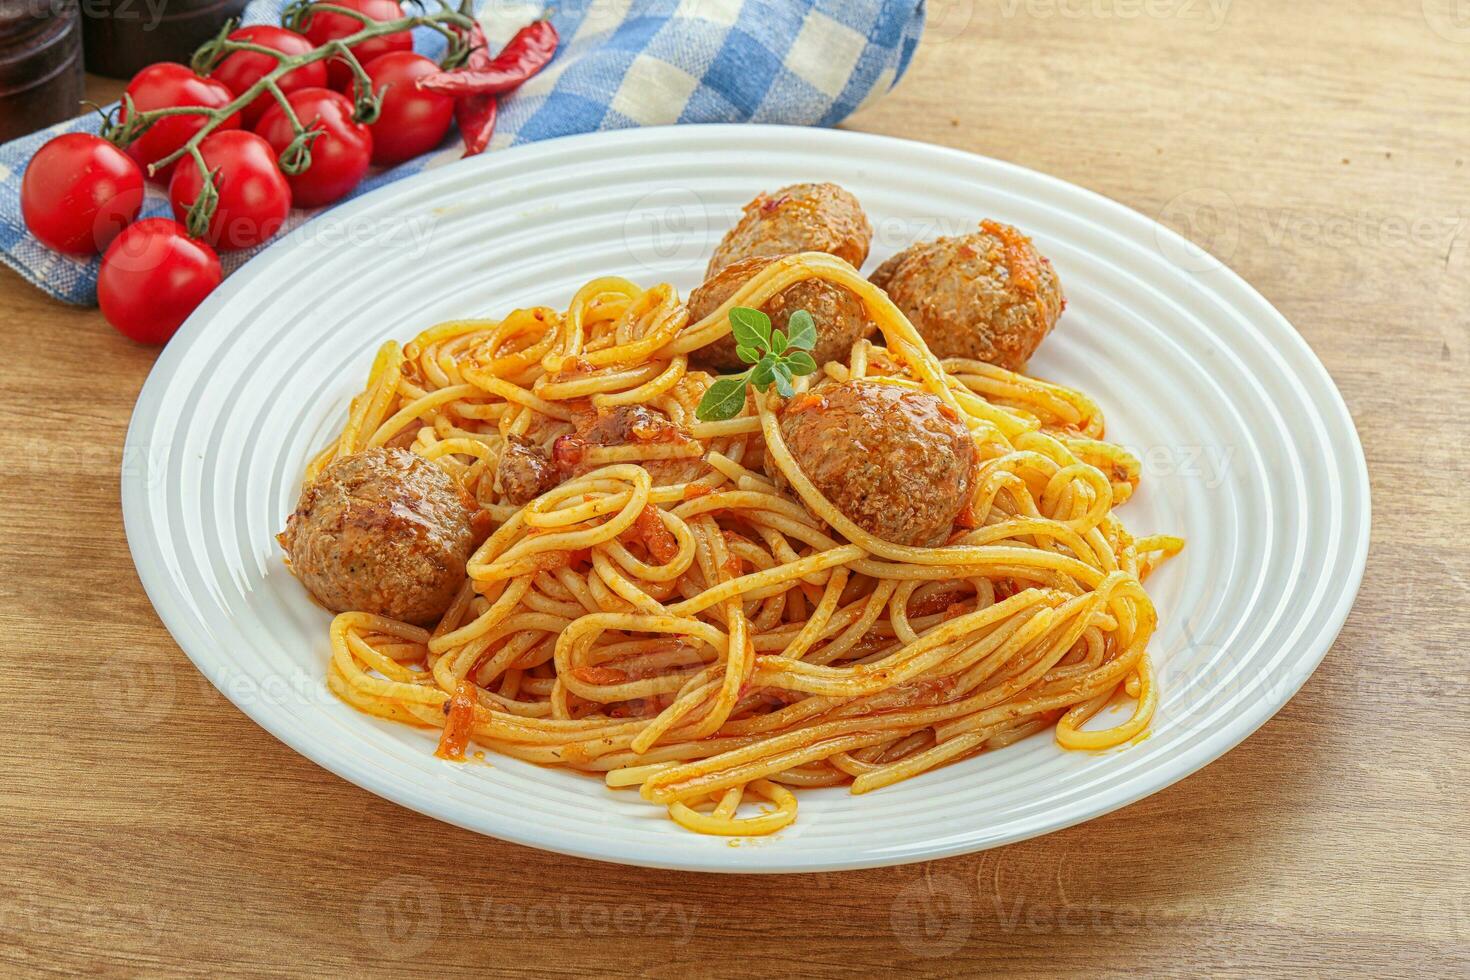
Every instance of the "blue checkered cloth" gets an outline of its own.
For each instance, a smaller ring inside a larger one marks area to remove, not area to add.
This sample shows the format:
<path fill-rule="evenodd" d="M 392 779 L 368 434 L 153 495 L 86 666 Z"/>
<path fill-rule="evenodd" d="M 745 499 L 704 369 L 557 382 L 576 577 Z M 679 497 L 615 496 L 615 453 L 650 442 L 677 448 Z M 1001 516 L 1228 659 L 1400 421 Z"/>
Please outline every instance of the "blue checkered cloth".
<path fill-rule="evenodd" d="M 917 45 L 924 19 L 924 0 L 556 0 L 552 3 L 478 0 L 479 15 L 493 50 L 548 9 L 563 42 L 552 64 L 503 102 L 490 150 L 577 133 L 662 124 L 752 122 L 831 126 L 889 90 L 901 78 Z M 99 118 L 91 115 L 0 145 L 0 259 L 48 294 L 70 303 L 93 305 L 99 259 L 75 259 L 47 249 L 25 231 L 20 212 L 20 184 L 27 161 L 44 142 L 63 131 L 97 131 Z M 458 134 L 453 132 L 442 149 L 389 169 L 371 173 L 352 195 L 461 158 Z M 244 12 L 244 24 L 279 23 L 282 0 L 254 0 Z M 436 60 L 443 53 L 444 37 L 428 28 L 417 31 L 414 49 Z M 150 184 L 142 215 L 170 215 L 164 189 Z M 220 257 L 228 274 L 259 249 L 225 253 Z M 293 210 L 287 230 L 309 219 L 319 211 Z"/>

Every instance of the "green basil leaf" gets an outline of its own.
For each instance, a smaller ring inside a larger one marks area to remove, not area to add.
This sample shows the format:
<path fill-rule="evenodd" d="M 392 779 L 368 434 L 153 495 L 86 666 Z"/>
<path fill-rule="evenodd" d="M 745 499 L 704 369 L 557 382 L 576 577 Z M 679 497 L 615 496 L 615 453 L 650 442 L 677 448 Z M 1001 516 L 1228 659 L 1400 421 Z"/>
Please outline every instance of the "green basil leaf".
<path fill-rule="evenodd" d="M 793 380 L 791 368 L 782 360 L 774 365 L 774 382 L 779 393 L 785 398 L 791 398 L 794 394 Z"/>
<path fill-rule="evenodd" d="M 815 323 L 811 314 L 804 310 L 796 310 L 789 319 L 787 327 L 789 335 L 789 346 L 808 351 L 814 349 L 817 337 Z"/>
<path fill-rule="evenodd" d="M 771 337 L 771 320 L 765 313 L 755 309 L 743 307 L 735 307 L 730 311 L 729 318 L 737 345 L 763 350 L 769 349 Z"/>
<path fill-rule="evenodd" d="M 768 354 L 751 370 L 751 383 L 759 391 L 764 392 L 769 389 L 773 379 L 776 362 L 774 355 Z"/>
<path fill-rule="evenodd" d="M 741 346 L 737 346 L 736 353 L 741 361 L 748 364 L 754 364 L 758 362 L 761 356 L 759 351 L 753 347 Z"/>
<path fill-rule="evenodd" d="M 803 350 L 793 350 L 786 355 L 784 361 L 794 375 L 802 376 L 810 374 L 817 370 L 817 365 L 812 355 Z"/>
<path fill-rule="evenodd" d="M 772 335 L 772 342 L 771 346 L 772 352 L 778 355 L 784 354 L 788 346 L 788 341 L 786 336 L 781 330 L 775 330 Z"/>
<path fill-rule="evenodd" d="M 717 421 L 730 419 L 738 415 L 744 406 L 746 400 L 745 391 L 748 373 L 739 376 L 719 378 L 707 390 L 696 409 L 696 418 L 705 421 Z"/>

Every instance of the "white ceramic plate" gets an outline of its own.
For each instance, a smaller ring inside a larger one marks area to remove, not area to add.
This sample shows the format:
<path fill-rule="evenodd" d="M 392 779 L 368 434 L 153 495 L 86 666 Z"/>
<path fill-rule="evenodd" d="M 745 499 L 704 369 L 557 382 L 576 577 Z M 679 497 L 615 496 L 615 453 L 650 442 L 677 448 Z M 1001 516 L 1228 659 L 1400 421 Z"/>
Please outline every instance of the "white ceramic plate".
<path fill-rule="evenodd" d="M 1050 832 L 1110 811 L 1165 787 L 1223 754 L 1272 716 L 1312 673 L 1339 631 L 1362 577 L 1369 532 L 1369 492 L 1363 453 L 1342 399 L 1320 363 L 1284 318 L 1240 278 L 1163 227 L 1103 197 L 1019 167 L 942 148 L 842 131 L 713 126 L 626 131 L 555 140 L 442 168 L 376 191 L 288 235 L 217 289 L 162 354 L 139 399 L 128 436 L 122 486 L 127 535 L 142 580 L 163 621 L 199 669 L 240 708 L 296 751 L 374 793 L 454 824 L 523 844 L 621 863 L 717 871 L 810 871 L 888 865 L 967 852 Z M 488 764 L 453 765 L 433 758 L 434 735 L 361 715 L 332 698 L 323 685 L 329 618 L 288 574 L 273 536 L 294 506 L 305 461 L 338 428 L 379 344 L 446 319 L 566 301 L 583 281 L 604 273 L 693 287 L 713 246 L 754 193 L 799 180 L 835 180 L 857 194 L 876 228 L 870 267 L 914 240 L 967 231 L 987 216 L 1025 229 L 1056 265 L 1070 306 L 1030 367 L 1035 374 L 1086 390 L 1104 409 L 1110 437 L 1136 449 L 1144 462 L 1143 488 L 1120 512 L 1135 532 L 1181 532 L 1189 546 L 1147 583 L 1163 619 L 1152 646 L 1162 678 L 1162 702 L 1149 739 L 1104 754 L 1066 753 L 1045 734 L 860 798 L 839 789 L 801 792 L 799 821 L 772 838 L 736 841 L 687 833 L 632 793 L 607 791 L 598 780 L 491 756 Z"/>

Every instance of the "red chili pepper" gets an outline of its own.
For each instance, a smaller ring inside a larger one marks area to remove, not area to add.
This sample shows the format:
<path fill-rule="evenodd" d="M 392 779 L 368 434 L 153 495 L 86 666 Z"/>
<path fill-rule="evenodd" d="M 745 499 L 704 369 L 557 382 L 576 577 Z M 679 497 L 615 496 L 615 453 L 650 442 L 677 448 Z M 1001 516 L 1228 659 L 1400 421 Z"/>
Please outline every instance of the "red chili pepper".
<path fill-rule="evenodd" d="M 470 47 L 466 59 L 465 66 L 474 69 L 486 68 L 492 63 L 493 59 L 488 49 L 488 40 L 485 35 L 481 24 L 476 20 L 471 27 L 469 42 Z"/>
<path fill-rule="evenodd" d="M 462 97 L 456 103 L 455 110 L 456 118 L 465 147 L 464 158 L 477 155 L 485 150 L 494 132 L 498 111 L 498 103 L 495 96 L 477 96 Z"/>
<path fill-rule="evenodd" d="M 420 89 L 450 96 L 481 95 L 498 95 L 512 91 L 533 76 L 551 60 L 557 49 L 559 39 L 557 31 L 550 21 L 540 19 L 521 29 L 487 65 L 469 67 L 422 77 L 416 83 Z"/>
<path fill-rule="evenodd" d="M 467 96 L 456 100 L 455 115 L 465 149 L 464 157 L 474 156 L 484 151 L 494 131 L 498 109 L 498 105 L 494 96 Z M 479 23 L 473 25 L 470 36 L 470 51 L 466 63 L 468 68 L 477 70 L 490 67 L 494 60 L 488 49 L 488 42 Z"/>

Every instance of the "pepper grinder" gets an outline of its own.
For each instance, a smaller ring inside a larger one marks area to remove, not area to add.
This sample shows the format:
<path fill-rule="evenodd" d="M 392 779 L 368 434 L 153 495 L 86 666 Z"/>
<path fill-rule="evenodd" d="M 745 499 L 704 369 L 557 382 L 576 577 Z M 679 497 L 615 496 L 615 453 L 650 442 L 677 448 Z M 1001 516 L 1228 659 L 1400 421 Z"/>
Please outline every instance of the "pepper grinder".
<path fill-rule="evenodd" d="M 0 143 L 78 115 L 84 93 L 84 77 L 79 6 L 77 0 L 0 0 Z"/>
<path fill-rule="evenodd" d="M 86 67 L 88 71 L 114 78 L 128 78 L 147 65 L 162 61 L 188 63 L 195 49 L 216 35 L 226 20 L 239 15 L 247 0 L 155 0 L 146 4 L 140 0 L 89 0 L 84 26 Z"/>

